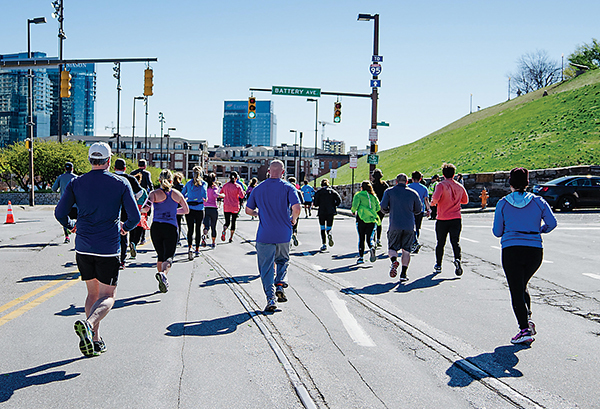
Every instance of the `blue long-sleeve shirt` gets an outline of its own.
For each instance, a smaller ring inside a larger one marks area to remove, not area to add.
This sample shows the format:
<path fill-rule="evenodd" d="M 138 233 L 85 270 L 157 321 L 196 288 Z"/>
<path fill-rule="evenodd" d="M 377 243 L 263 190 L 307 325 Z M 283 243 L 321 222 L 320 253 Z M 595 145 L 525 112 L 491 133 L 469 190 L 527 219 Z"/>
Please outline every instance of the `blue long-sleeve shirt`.
<path fill-rule="evenodd" d="M 203 181 L 199 186 L 196 186 L 192 179 L 186 183 L 181 192 L 185 197 L 187 202 L 190 209 L 195 210 L 204 210 L 204 201 L 207 200 L 207 183 Z"/>
<path fill-rule="evenodd" d="M 530 193 L 513 192 L 500 200 L 496 206 L 492 232 L 497 237 L 501 237 L 501 244 L 502 248 L 514 246 L 524 246 L 542 248 L 542 242 L 541 233 L 548 233 L 554 229 L 557 225 L 557 221 L 547 202 L 540 197 Z"/>
<path fill-rule="evenodd" d="M 124 222 L 123 229 L 129 231 L 136 227 L 141 217 L 130 185 L 124 179 L 105 170 L 93 170 L 72 180 L 67 186 L 63 195 L 55 209 L 55 217 L 65 228 L 72 229 L 76 223 L 67 216 L 74 203 L 78 208 L 78 214 L 75 247 L 76 253 L 99 256 L 118 256 L 120 252 L 120 213 L 122 205 L 127 214 L 127 218 Z"/>

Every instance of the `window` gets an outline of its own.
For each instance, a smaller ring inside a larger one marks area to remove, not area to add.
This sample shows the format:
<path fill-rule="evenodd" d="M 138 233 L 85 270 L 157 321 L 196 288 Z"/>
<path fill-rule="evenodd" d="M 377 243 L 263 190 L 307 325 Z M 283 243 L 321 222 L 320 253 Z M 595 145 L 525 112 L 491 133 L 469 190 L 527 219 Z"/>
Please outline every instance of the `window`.
<path fill-rule="evenodd" d="M 174 145 L 174 149 L 183 149 L 183 147 L 181 143 L 175 143 Z"/>
<path fill-rule="evenodd" d="M 183 159 L 183 154 L 179 153 L 176 153 L 175 156 L 175 160 L 178 161 L 182 161 Z"/>

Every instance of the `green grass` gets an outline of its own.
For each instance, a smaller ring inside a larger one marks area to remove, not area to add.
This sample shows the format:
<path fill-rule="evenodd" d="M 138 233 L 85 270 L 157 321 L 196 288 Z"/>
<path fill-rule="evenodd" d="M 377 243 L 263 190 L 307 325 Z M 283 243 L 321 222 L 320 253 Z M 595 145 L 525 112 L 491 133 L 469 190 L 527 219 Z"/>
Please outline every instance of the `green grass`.
<path fill-rule="evenodd" d="M 600 163 L 600 70 L 595 70 L 569 81 L 554 85 L 468 115 L 427 136 L 412 143 L 380 152 L 378 168 L 382 169 L 387 180 L 402 172 L 408 175 L 417 169 L 428 177 L 436 173 L 441 173 L 441 166 L 445 161 L 455 164 L 459 173 L 475 173 L 508 170 L 517 166 L 536 169 Z M 355 183 L 368 178 L 368 166 L 365 157 L 361 157 L 355 172 Z M 346 165 L 339 169 L 335 180 L 336 185 L 351 183 L 351 169 Z M 548 96 L 542 97 L 544 90 L 548 92 Z"/>

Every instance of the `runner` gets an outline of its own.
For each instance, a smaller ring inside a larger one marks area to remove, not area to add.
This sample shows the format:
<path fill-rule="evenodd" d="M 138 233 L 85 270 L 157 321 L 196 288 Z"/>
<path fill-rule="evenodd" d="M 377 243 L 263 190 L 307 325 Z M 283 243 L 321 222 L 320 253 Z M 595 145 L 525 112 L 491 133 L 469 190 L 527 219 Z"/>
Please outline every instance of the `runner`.
<path fill-rule="evenodd" d="M 146 169 L 147 165 L 147 161 L 144 159 L 140 159 L 138 162 L 138 168 L 130 173 L 134 176 L 137 174 L 142 174 L 142 179 L 140 183 L 141 187 L 145 189 L 149 194 L 153 188 L 151 173 Z M 145 237 L 146 231 L 144 228 L 140 240 L 140 245 L 144 245 L 146 241 Z M 151 214 L 151 210 L 147 215 L 148 218 Z"/>
<path fill-rule="evenodd" d="M 131 185 L 136 201 L 142 196 L 142 188 L 135 177 L 126 173 L 126 164 L 125 160 L 121 158 L 117 158 L 114 163 L 115 174 L 126 179 L 129 184 Z M 128 235 L 121 235 L 120 264 L 120 269 L 124 269 L 127 255 L 128 243 Z M 126 210 L 122 208 L 121 215 L 121 221 L 125 221 L 127 218 Z"/>
<path fill-rule="evenodd" d="M 206 245 L 206 238 L 209 227 L 211 230 L 211 234 L 212 242 L 211 246 L 214 250 L 216 244 L 215 243 L 217 235 L 218 205 L 218 199 L 224 197 L 224 195 L 220 193 L 220 189 L 216 181 L 216 176 L 214 173 L 210 173 L 205 179 L 207 186 L 207 199 L 205 203 L 204 229 L 201 244 L 204 248 Z M 196 249 L 196 255 L 200 252 Z"/>
<path fill-rule="evenodd" d="M 230 173 L 230 180 L 226 183 L 225 183 L 221 189 L 221 193 L 225 194 L 223 201 L 223 208 L 225 220 L 221 237 L 222 242 L 226 240 L 226 232 L 231 223 L 230 232 L 229 243 L 232 243 L 236 227 L 236 222 L 241 206 L 241 200 L 245 197 L 244 192 L 240 184 L 237 183 L 238 176 L 237 172 L 234 171 Z"/>
<path fill-rule="evenodd" d="M 541 233 L 549 233 L 557 226 L 557 222 L 548 203 L 540 197 L 525 191 L 529 183 L 527 170 L 523 168 L 516 168 L 510 171 L 509 183 L 511 188 L 511 193 L 500 200 L 496 206 L 493 227 L 493 234 L 497 237 L 501 237 L 502 257 L 502 264 L 507 280 L 511 296 L 512 305 L 520 330 L 511 340 L 512 344 L 533 342 L 536 332 L 535 325 L 531 319 L 531 301 L 527 287 L 529 281 L 541 265 L 543 258 L 543 250 Z"/>
<path fill-rule="evenodd" d="M 437 219 L 435 228 L 437 241 L 436 250 L 436 263 L 434 267 L 435 273 L 441 273 L 442 260 L 447 236 L 449 235 L 454 255 L 455 275 L 460 276 L 464 273 L 461 264 L 461 250 L 459 242 L 462 227 L 461 212 L 461 204 L 467 204 L 469 200 L 467 193 L 464 187 L 453 179 L 457 167 L 452 164 L 443 163 L 442 170 L 445 179 L 436 185 L 435 190 L 432 197 L 431 206 L 437 206 Z"/>
<path fill-rule="evenodd" d="M 322 245 L 320 249 L 322 251 L 327 250 L 327 240 L 328 238 L 330 248 L 335 244 L 332 236 L 332 229 L 334 217 L 337 213 L 337 208 L 341 203 L 341 198 L 338 192 L 330 187 L 328 178 L 321 181 L 321 188 L 314 194 L 314 206 L 318 208 L 318 215 Z"/>
<path fill-rule="evenodd" d="M 192 244 L 195 231 L 195 251 L 198 255 L 202 235 L 201 230 L 204 217 L 204 208 L 207 198 L 207 184 L 202 178 L 203 169 L 199 166 L 194 166 L 193 171 L 193 179 L 188 181 L 182 190 L 182 194 L 186 198 L 189 209 L 189 212 L 186 216 L 186 222 L 188 230 L 187 236 L 188 250 L 188 260 L 194 260 L 194 253 L 192 248 Z"/>
<path fill-rule="evenodd" d="M 120 235 L 124 235 L 139 223 L 140 217 L 131 187 L 125 180 L 109 172 L 111 149 L 105 142 L 94 143 L 89 149 L 88 156 L 92 167 L 91 171 L 71 181 L 66 187 L 64 193 L 55 209 L 55 218 L 70 231 L 77 231 L 75 242 L 76 261 L 82 280 L 86 283 L 87 293 L 85 304 L 86 319 L 77 320 L 74 325 L 75 332 L 80 337 L 79 348 L 84 356 L 96 356 L 105 351 L 107 347 L 99 333 L 100 322 L 114 306 L 119 270 L 119 255 Z M 68 216 L 75 202 L 78 206 L 78 215 L 77 224 Z M 126 209 L 128 217 L 123 223 L 118 221 L 121 208 Z"/>
<path fill-rule="evenodd" d="M 176 190 L 172 189 L 173 180 L 173 176 L 170 170 L 165 169 L 161 171 L 159 178 L 160 188 L 155 190 L 150 193 L 147 205 L 143 209 L 146 213 L 152 205 L 154 208 L 154 216 L 150 232 L 153 245 L 157 253 L 157 272 L 155 276 L 158 282 L 158 287 L 160 292 L 167 293 L 169 285 L 167 275 L 173 263 L 173 258 L 175 254 L 177 243 L 177 225 L 176 214 L 186 214 L 190 211 L 183 195 Z"/>
<path fill-rule="evenodd" d="M 299 201 L 302 202 L 302 192 L 299 188 L 299 186 L 296 182 L 296 178 L 292 176 L 288 178 L 288 182 L 293 185 L 296 189 L 296 193 L 298 196 Z M 293 226 L 292 239 L 292 243 L 294 246 L 298 246 L 299 244 L 297 237 L 297 230 L 299 222 L 299 219 Z"/>
<path fill-rule="evenodd" d="M 249 216 L 259 216 L 259 224 L 256 237 L 256 250 L 259 270 L 263 287 L 267 300 L 266 312 L 274 312 L 277 308 L 276 297 L 278 302 L 286 302 L 287 300 L 284 290 L 288 285 L 286 280 L 292 227 L 296 222 L 301 212 L 301 206 L 294 186 L 282 180 L 285 170 L 283 162 L 274 159 L 269 166 L 269 178 L 254 188 L 247 202 L 245 211 Z"/>
<path fill-rule="evenodd" d="M 52 187 L 52 192 L 60 192 L 60 198 L 62 198 L 67 185 L 71 180 L 77 177 L 73 172 L 73 164 L 70 162 L 65 162 L 65 172 L 59 176 L 54 183 Z M 69 213 L 69 218 L 74 220 L 77 219 L 77 205 L 75 204 Z M 65 236 L 64 243 L 67 244 L 70 242 L 69 230 L 65 227 L 63 227 L 63 231 Z"/>
<path fill-rule="evenodd" d="M 364 264 L 364 259 L 365 241 L 368 240 L 368 244 L 370 251 L 370 262 L 376 262 L 376 249 L 372 239 L 372 235 L 375 225 L 378 225 L 382 222 L 377 213 L 381 208 L 378 200 L 374 193 L 371 183 L 367 179 L 360 184 L 362 190 L 356 193 L 352 200 L 351 213 L 356 216 L 356 221 L 359 238 L 359 256 L 357 260 L 357 264 Z"/>
<path fill-rule="evenodd" d="M 430 203 L 431 203 L 432 197 L 435 190 L 435 188 L 439 182 L 439 176 L 436 174 L 431 177 L 429 184 L 427 186 L 429 198 Z M 436 220 L 437 212 L 437 206 L 431 204 L 430 207 L 431 210 L 429 220 Z"/>
<path fill-rule="evenodd" d="M 422 179 L 422 175 L 420 171 L 416 171 L 412 173 L 412 182 L 407 186 L 415 191 L 416 191 L 422 204 L 422 210 L 419 214 L 415 215 L 415 236 L 413 245 L 411 247 L 411 253 L 417 254 L 421 246 L 418 240 L 420 233 L 420 229 L 422 224 L 423 216 L 430 216 L 430 206 L 429 202 L 428 191 L 426 187 L 421 183 Z"/>
<path fill-rule="evenodd" d="M 397 270 L 400 264 L 397 260 L 399 249 L 401 253 L 402 268 L 400 278 L 401 282 L 408 280 L 407 271 L 410 260 L 411 247 L 414 243 L 415 231 L 415 215 L 422 214 L 423 206 L 417 192 L 406 186 L 408 176 L 402 173 L 396 176 L 397 185 L 385 191 L 381 204 L 381 208 L 385 213 L 389 213 L 389 225 L 387 234 L 388 242 L 388 252 L 391 262 L 390 277 L 394 278 L 397 274 Z"/>
<path fill-rule="evenodd" d="M 383 181 L 383 174 L 381 169 L 375 169 L 372 174 L 373 183 L 372 183 L 373 189 L 380 203 L 383 198 L 383 193 L 390 187 L 384 179 Z M 382 248 L 381 242 L 382 226 L 380 223 L 376 228 L 376 248 Z M 384 212 L 380 210 L 378 213 L 378 215 L 382 221 L 384 217 Z"/>
<path fill-rule="evenodd" d="M 305 219 L 312 215 L 311 210 L 313 203 L 313 198 L 315 194 L 315 191 L 313 187 L 309 185 L 307 180 L 304 180 L 301 188 L 304 208 L 305 212 Z"/>
<path fill-rule="evenodd" d="M 245 194 L 246 202 L 249 197 L 251 193 L 254 188 L 258 184 L 258 180 L 255 176 L 254 178 L 252 178 L 248 187 L 246 190 Z M 250 219 L 254 220 L 254 216 Z"/>
<path fill-rule="evenodd" d="M 129 233 L 129 245 L 130 255 L 132 259 L 135 259 L 137 255 L 137 247 L 140 242 L 142 234 L 145 230 L 149 230 L 147 222 L 147 216 L 145 213 L 141 215 L 141 219 L 137 226 Z M 145 204 L 148 197 L 148 193 L 145 189 L 141 189 L 142 194 L 137 200 L 138 210 L 140 211 Z M 142 174 L 138 172 L 135 176 L 136 180 L 140 183 L 142 179 Z"/>
<path fill-rule="evenodd" d="M 176 191 L 182 192 L 184 186 L 182 182 L 184 178 L 183 174 L 180 172 L 173 172 L 173 189 L 178 190 Z M 181 214 L 177 214 L 178 234 L 177 246 L 181 246 L 181 230 L 183 215 Z M 188 226 L 188 232 L 189 230 L 189 224 Z"/>

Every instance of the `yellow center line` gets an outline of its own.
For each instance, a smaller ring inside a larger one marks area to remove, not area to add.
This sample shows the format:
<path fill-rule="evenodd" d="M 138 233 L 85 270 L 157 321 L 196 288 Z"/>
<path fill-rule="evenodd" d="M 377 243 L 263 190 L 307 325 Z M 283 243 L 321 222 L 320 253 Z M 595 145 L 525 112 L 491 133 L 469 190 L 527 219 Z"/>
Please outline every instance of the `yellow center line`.
<path fill-rule="evenodd" d="M 72 280 L 69 281 L 49 292 L 44 294 L 19 308 L 1 317 L 0 318 L 0 326 L 1 326 L 37 306 L 57 294 L 79 282 L 71 273 Z M 43 286 L 21 297 L 20 297 L 1 307 L 3 311 L 27 299 L 32 297 L 41 292 L 65 280 L 54 280 L 54 281 Z M 65 275 L 66 278 L 69 275 Z"/>
<path fill-rule="evenodd" d="M 49 283 L 30 292 L 24 295 L 19 297 L 12 301 L 0 307 L 0 313 L 20 303 L 57 284 L 63 281 L 67 277 L 72 273 L 62 275 L 59 279 L 54 280 Z"/>

